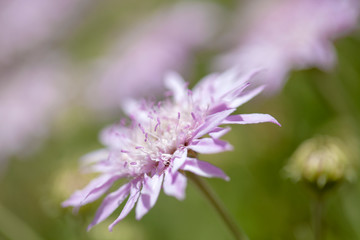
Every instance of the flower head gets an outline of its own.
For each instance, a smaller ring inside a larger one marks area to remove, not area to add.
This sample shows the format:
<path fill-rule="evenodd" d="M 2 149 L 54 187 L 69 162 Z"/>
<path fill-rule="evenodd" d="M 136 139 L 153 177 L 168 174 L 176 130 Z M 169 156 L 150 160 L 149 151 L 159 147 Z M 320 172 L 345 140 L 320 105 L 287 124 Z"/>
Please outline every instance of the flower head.
<path fill-rule="evenodd" d="M 240 76 L 237 71 L 229 71 L 219 75 L 214 74 L 204 78 L 192 91 L 188 90 L 187 85 L 176 73 L 167 74 L 165 85 L 170 91 L 172 97 L 157 103 L 150 101 L 130 102 L 125 109 L 131 120 L 130 124 L 126 125 L 123 121 L 119 124 L 105 129 L 101 135 L 101 141 L 107 148 L 86 156 L 84 163 L 87 170 L 101 173 L 102 174 L 82 190 L 76 192 L 67 200 L 63 203 L 63 207 L 70 206 L 79 207 L 95 200 L 105 193 L 115 181 L 121 178 L 128 178 L 130 181 L 114 192 L 105 197 L 89 229 L 105 219 L 129 196 L 127 201 L 119 217 L 109 226 L 110 230 L 129 213 L 136 203 L 136 218 L 141 219 L 156 203 L 161 187 L 167 195 L 181 199 L 185 197 L 186 179 L 184 172 L 188 171 L 204 177 L 216 177 L 228 180 L 228 176 L 220 169 L 206 162 L 198 160 L 195 153 L 210 154 L 231 150 L 232 146 L 228 142 L 218 139 L 231 129 L 219 126 L 226 124 L 245 124 L 265 122 L 273 122 L 278 124 L 274 118 L 266 114 L 249 114 L 231 115 L 237 107 L 249 100 L 261 91 L 262 87 L 245 92 L 248 82 L 258 71 L 254 71 Z"/>
<path fill-rule="evenodd" d="M 268 83 L 268 90 L 276 91 L 282 87 L 286 79 L 289 72 L 293 69 L 305 69 L 311 67 L 318 67 L 324 70 L 331 69 L 336 61 L 336 56 L 332 41 L 346 34 L 355 28 L 358 22 L 360 7 L 359 1 L 355 0 L 280 0 L 266 8 L 259 14 L 253 14 L 255 19 L 248 24 L 249 27 L 241 40 L 241 44 L 233 50 L 219 58 L 217 64 L 222 67 L 229 68 L 227 67 L 237 65 L 250 68 L 261 67 L 266 69 L 261 76 L 261 81 Z"/>

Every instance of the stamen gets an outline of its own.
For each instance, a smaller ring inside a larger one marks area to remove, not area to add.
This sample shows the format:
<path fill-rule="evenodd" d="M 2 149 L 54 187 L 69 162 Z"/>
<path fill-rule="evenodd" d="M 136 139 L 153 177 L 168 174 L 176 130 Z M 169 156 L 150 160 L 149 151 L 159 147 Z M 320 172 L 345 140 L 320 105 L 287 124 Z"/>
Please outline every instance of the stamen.
<path fill-rule="evenodd" d="M 154 131 L 156 132 L 158 126 L 160 125 L 159 120 L 158 120 L 157 124 L 155 126 Z"/>
<path fill-rule="evenodd" d="M 158 140 L 160 140 L 159 136 L 156 135 L 150 132 L 148 133 L 147 134 L 157 139 Z"/>
<path fill-rule="evenodd" d="M 141 124 L 139 123 L 138 125 L 141 130 L 144 135 L 145 133 L 145 131 Z"/>
<path fill-rule="evenodd" d="M 191 115 L 194 121 L 198 120 L 197 119 L 194 113 L 195 112 L 191 112 Z"/>

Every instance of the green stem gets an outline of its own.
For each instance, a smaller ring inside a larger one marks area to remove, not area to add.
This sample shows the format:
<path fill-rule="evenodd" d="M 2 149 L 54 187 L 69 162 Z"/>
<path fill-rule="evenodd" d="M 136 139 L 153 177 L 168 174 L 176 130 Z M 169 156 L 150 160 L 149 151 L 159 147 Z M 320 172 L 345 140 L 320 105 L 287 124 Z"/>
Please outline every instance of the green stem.
<path fill-rule="evenodd" d="M 193 182 L 204 195 L 215 209 L 218 213 L 233 235 L 235 239 L 240 240 L 247 240 L 248 238 L 239 228 L 237 224 L 234 220 L 230 215 L 223 204 L 219 199 L 211 188 L 203 179 L 192 173 L 188 172 L 186 172 L 186 176 L 193 181 Z"/>
<path fill-rule="evenodd" d="M 325 233 L 324 228 L 323 220 L 324 208 L 324 200 L 322 196 L 320 195 L 319 195 L 314 198 L 313 215 L 313 224 L 315 240 L 324 240 Z"/>

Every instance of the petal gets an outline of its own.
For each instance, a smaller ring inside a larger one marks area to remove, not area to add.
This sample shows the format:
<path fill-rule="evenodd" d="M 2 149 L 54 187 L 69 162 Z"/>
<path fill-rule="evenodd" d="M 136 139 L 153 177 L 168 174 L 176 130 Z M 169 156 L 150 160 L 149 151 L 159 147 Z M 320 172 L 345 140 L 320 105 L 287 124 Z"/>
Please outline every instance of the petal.
<path fill-rule="evenodd" d="M 183 100 L 186 95 L 187 97 L 187 89 L 186 84 L 180 75 L 174 72 L 170 72 L 166 74 L 165 79 L 165 85 L 173 94 L 173 95 L 175 102 L 179 102 Z"/>
<path fill-rule="evenodd" d="M 213 138 L 220 138 L 230 131 L 232 129 L 229 127 L 224 128 L 218 127 L 216 127 L 213 131 L 209 132 L 209 135 Z"/>
<path fill-rule="evenodd" d="M 88 154 L 87 154 L 80 159 L 80 162 L 83 168 L 84 167 L 90 165 L 94 163 L 96 163 L 100 161 L 106 160 L 109 156 L 109 150 L 105 149 L 101 149 L 92 152 Z"/>
<path fill-rule="evenodd" d="M 201 139 L 197 139 L 193 141 L 192 142 L 188 147 L 194 151 L 198 153 L 205 154 L 210 154 L 233 150 L 232 149 L 234 148 L 227 142 L 219 139 L 207 138 L 203 138 Z"/>
<path fill-rule="evenodd" d="M 88 203 L 92 202 L 96 200 L 101 196 L 112 186 L 113 182 L 120 178 L 119 176 L 107 175 L 101 175 L 101 176 L 91 181 L 84 189 L 75 191 L 70 198 L 62 203 L 63 208 L 64 207 L 73 206 L 78 208 L 79 207 Z"/>
<path fill-rule="evenodd" d="M 211 131 L 224 121 L 231 113 L 235 111 L 235 109 L 230 109 L 210 115 L 206 118 L 204 123 L 197 129 L 193 139 L 198 138 L 210 132 Z"/>
<path fill-rule="evenodd" d="M 233 101 L 243 90 L 249 86 L 249 81 L 262 70 L 258 68 L 251 69 L 251 71 L 242 72 L 236 67 L 231 70 L 234 73 L 226 74 L 226 71 L 224 75 L 219 77 L 222 78 L 222 85 L 228 86 L 227 87 L 227 91 L 223 91 L 223 93 L 221 97 L 221 99 L 227 100 L 227 103 L 232 103 L 229 101 Z"/>
<path fill-rule="evenodd" d="M 170 171 L 167 171 L 164 178 L 163 189 L 166 195 L 172 196 L 178 199 L 179 200 L 183 200 L 185 197 L 185 191 L 187 183 L 187 181 L 186 177 L 182 174 L 178 172 L 171 173 Z"/>
<path fill-rule="evenodd" d="M 229 104 L 230 107 L 232 108 L 236 108 L 247 102 L 256 96 L 260 93 L 262 92 L 265 87 L 266 86 L 261 86 L 249 91 L 242 95 L 238 97 Z"/>
<path fill-rule="evenodd" d="M 130 189 L 131 185 L 130 183 L 127 183 L 115 191 L 110 194 L 105 198 L 100 206 L 97 211 L 93 221 L 92 222 L 88 227 L 88 231 L 94 226 L 104 220 L 114 212 L 121 204 L 129 194 Z"/>
<path fill-rule="evenodd" d="M 154 206 L 158 198 L 164 176 L 164 174 L 158 175 L 156 174 L 152 177 L 148 177 L 146 174 L 145 177 L 143 187 L 141 191 L 141 194 L 137 203 L 136 210 L 136 219 L 139 220 Z"/>
<path fill-rule="evenodd" d="M 175 153 L 174 155 L 176 156 L 173 161 L 172 172 L 174 172 L 178 171 L 178 170 L 184 163 L 187 157 L 187 152 L 188 152 L 186 148 L 184 151 L 177 153 L 179 154 Z"/>
<path fill-rule="evenodd" d="M 222 178 L 227 181 L 231 180 L 230 179 L 222 170 L 207 162 L 202 161 L 192 158 L 188 158 L 185 163 L 182 169 L 186 171 L 189 171 L 200 176 L 211 178 L 214 177 Z"/>
<path fill-rule="evenodd" d="M 129 213 L 134 207 L 139 197 L 140 193 L 141 181 L 137 180 L 136 180 L 131 184 L 130 195 L 122 211 L 117 219 L 110 225 L 109 226 L 109 231 L 111 232 L 114 226 L 118 223 L 129 214 Z"/>
<path fill-rule="evenodd" d="M 253 124 L 267 122 L 271 122 L 281 126 L 281 125 L 275 118 L 268 114 L 260 114 L 257 113 L 253 114 L 248 114 L 232 115 L 228 117 L 224 120 L 222 124 Z"/>
<path fill-rule="evenodd" d="M 85 173 L 105 173 L 103 174 L 115 172 L 119 169 L 118 164 L 115 165 L 113 162 L 106 160 L 105 161 L 101 161 L 93 164 L 89 166 L 86 166 L 82 167 L 82 172 Z"/>

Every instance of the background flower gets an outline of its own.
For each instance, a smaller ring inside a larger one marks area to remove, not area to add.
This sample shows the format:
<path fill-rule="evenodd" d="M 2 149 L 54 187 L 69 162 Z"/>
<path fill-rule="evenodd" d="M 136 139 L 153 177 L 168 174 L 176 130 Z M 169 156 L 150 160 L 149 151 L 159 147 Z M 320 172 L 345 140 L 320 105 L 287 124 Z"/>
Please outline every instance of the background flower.
<path fill-rule="evenodd" d="M 34 51 L 34 49 L 40 49 L 44 47 L 43 45 L 52 46 L 54 41 L 64 37 L 65 33 L 70 30 L 74 23 L 73 22 L 78 17 L 85 6 L 85 1 L 81 0 L 54 0 L 50 1 L 44 0 L 34 0 L 30 1 L 24 0 L 4 0 L 0 5 L 0 27 L 2 32 L 0 36 L 0 65 L 6 65 L 19 59 L 24 53 Z"/>
<path fill-rule="evenodd" d="M 0 162 L 4 163 L 9 158 L 15 155 L 19 156 L 31 153 L 40 143 L 50 129 L 51 121 L 61 112 L 61 108 L 66 100 L 65 86 L 69 75 L 66 74 L 70 69 L 64 60 L 53 55 L 37 59 L 30 59 L 21 66 L 11 69 L 0 75 L 0 117 L 0 156 Z"/>
<path fill-rule="evenodd" d="M 342 1 L 332 0 L 321 0 L 317 1 L 309 0 L 280 0 L 269 3 L 262 8 L 258 7 L 254 15 L 247 23 L 246 29 L 244 34 L 237 37 L 241 41 L 238 46 L 219 58 L 217 64 L 223 68 L 227 68 L 235 65 L 244 68 L 263 67 L 267 69 L 261 76 L 259 82 L 268 84 L 268 90 L 273 91 L 281 89 L 285 81 L 288 77 L 288 73 L 293 69 L 303 69 L 313 67 L 317 67 L 324 70 L 328 70 L 332 68 L 336 61 L 336 54 L 332 42 L 336 39 L 348 33 L 355 28 L 357 23 L 360 9 L 359 2 L 355 0 L 346 0 Z"/>
<path fill-rule="evenodd" d="M 209 42 L 219 24 L 219 10 L 217 6 L 209 3 L 191 2 L 183 2 L 169 7 L 163 8 L 151 17 L 142 19 L 142 22 L 128 31 L 123 33 L 118 37 L 111 41 L 109 50 L 99 62 L 95 75 L 92 87 L 89 94 L 89 100 L 92 106 L 97 106 L 98 109 L 118 109 L 122 100 L 129 97 L 138 96 L 153 96 L 163 90 L 161 79 L 163 78 L 167 71 L 178 71 L 189 74 L 193 62 L 195 53 L 201 49 L 204 49 Z"/>

